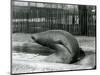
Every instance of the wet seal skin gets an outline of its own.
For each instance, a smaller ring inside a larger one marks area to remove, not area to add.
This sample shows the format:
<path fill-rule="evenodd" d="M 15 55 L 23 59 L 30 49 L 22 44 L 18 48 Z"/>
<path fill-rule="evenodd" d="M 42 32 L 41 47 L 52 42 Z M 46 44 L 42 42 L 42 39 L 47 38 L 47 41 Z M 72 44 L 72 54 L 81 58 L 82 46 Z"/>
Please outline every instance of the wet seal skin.
<path fill-rule="evenodd" d="M 48 56 L 45 60 L 45 61 L 50 62 L 66 63 L 73 63 L 79 60 L 83 57 L 85 56 L 84 50 L 83 52 L 82 50 L 79 46 L 78 42 L 74 36 L 68 32 L 63 30 L 47 30 L 49 31 L 39 32 L 41 33 L 32 34 L 31 38 L 37 43 L 43 46 L 49 47 L 50 48 L 56 51 L 55 52 L 55 53 L 52 54 Z"/>

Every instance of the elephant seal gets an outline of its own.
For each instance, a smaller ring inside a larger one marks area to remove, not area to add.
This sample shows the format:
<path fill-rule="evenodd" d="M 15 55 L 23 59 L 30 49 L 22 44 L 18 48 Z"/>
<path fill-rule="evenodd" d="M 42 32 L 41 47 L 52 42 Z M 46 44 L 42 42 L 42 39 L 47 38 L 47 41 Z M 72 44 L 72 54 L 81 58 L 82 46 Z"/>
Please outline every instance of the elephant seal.
<path fill-rule="evenodd" d="M 32 34 L 31 38 L 37 43 L 43 46 L 45 46 L 50 48 L 56 51 L 54 52 L 56 53 L 54 53 L 50 55 L 46 58 L 46 61 L 53 62 L 69 63 L 73 63 L 78 60 L 82 57 L 86 55 L 85 54 L 81 49 L 79 46 L 78 42 L 73 35 L 66 31 L 62 30 L 47 30 L 49 31 L 39 32 L 41 33 Z"/>

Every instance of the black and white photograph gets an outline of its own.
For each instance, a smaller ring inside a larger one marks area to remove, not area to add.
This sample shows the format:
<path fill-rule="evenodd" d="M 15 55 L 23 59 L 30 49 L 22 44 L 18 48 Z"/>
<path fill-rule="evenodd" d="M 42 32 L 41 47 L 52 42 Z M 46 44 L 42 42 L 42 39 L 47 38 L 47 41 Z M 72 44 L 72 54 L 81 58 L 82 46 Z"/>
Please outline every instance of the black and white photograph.
<path fill-rule="evenodd" d="M 55 72 L 61 72 L 66 71 L 64 72 L 71 71 L 90 70 L 95 70 L 97 66 L 96 61 L 96 51 L 96 21 L 97 17 L 96 12 L 97 12 L 96 7 L 96 5 L 91 5 L 71 4 L 65 3 L 45 2 L 31 1 L 15 0 L 11 0 L 11 74 L 32 74 L 36 73 Z"/>

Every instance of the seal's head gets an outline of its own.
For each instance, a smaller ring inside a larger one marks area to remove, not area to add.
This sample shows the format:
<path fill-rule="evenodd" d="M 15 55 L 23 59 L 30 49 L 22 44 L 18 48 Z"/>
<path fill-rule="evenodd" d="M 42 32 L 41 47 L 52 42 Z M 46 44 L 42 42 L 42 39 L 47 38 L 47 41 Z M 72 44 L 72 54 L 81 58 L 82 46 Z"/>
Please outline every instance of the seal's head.
<path fill-rule="evenodd" d="M 46 44 L 44 39 L 42 39 L 36 35 L 35 34 L 30 37 L 34 40 L 33 41 L 43 46 L 47 45 Z"/>

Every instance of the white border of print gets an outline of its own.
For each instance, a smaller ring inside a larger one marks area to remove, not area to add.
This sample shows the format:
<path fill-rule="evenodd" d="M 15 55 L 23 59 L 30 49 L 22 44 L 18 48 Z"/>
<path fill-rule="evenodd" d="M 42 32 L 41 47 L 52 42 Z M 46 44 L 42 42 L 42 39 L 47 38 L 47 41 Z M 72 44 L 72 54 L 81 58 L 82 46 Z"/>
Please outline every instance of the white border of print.
<path fill-rule="evenodd" d="M 10 59 L 11 54 L 10 45 L 11 41 L 10 43 L 11 39 L 10 32 L 10 16 L 11 18 L 10 12 L 11 8 L 10 10 L 10 5 L 11 1 L 10 3 L 11 0 L 1 0 L 0 3 L 0 9 L 1 7 L 0 12 L 0 75 L 10 75 L 10 68 L 11 64 L 10 61 L 11 57 Z M 50 75 L 54 74 L 52 75 L 67 75 L 65 74 L 70 75 L 78 75 L 82 74 L 80 75 L 86 75 L 84 74 L 89 75 L 87 74 L 92 75 L 98 75 L 100 71 L 99 72 L 100 68 L 100 64 L 99 66 L 100 60 L 100 49 L 99 51 L 100 47 L 99 45 L 100 43 L 100 38 L 99 34 L 100 30 L 99 27 L 100 29 L 100 21 L 99 23 L 100 18 L 100 14 L 99 15 L 98 13 L 100 13 L 100 4 L 100 0 L 25 0 L 28 1 L 36 1 L 45 2 L 49 2 L 64 3 L 76 4 L 89 5 L 97 5 L 97 29 L 98 30 L 97 33 L 97 70 L 89 70 L 75 71 L 61 72 L 45 73 L 39 73 L 39 75 L 48 75 L 46 74 Z M 26 74 L 29 75 L 34 75 L 32 74 Z"/>

